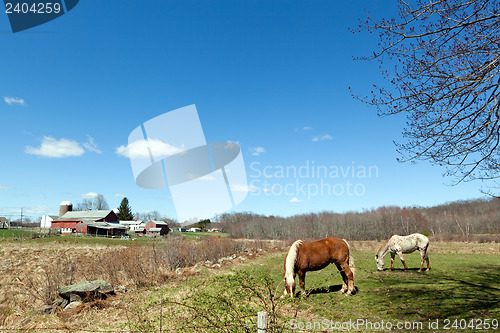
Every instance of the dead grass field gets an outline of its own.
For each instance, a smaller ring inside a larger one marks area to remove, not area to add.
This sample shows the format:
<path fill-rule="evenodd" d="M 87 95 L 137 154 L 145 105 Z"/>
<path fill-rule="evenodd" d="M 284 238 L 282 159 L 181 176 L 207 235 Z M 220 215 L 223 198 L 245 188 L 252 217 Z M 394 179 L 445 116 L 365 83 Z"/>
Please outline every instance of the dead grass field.
<path fill-rule="evenodd" d="M 152 253 L 148 246 L 126 246 L 84 245 L 72 242 L 53 243 L 21 242 L 0 242 L 0 329 L 25 330 L 31 332 L 51 332 L 50 328 L 63 328 L 70 332 L 98 332 L 102 330 L 117 331 L 121 330 L 129 332 L 131 322 L 135 323 L 142 320 L 138 315 L 138 309 L 161 290 L 169 289 L 182 290 L 179 285 L 195 276 L 203 275 L 226 274 L 229 268 L 235 268 L 239 265 L 251 263 L 253 259 L 268 254 L 267 249 L 258 252 L 257 248 L 264 247 L 262 242 L 256 242 L 253 250 L 238 254 L 237 258 L 207 267 L 203 264 L 176 271 L 165 269 L 150 270 L 147 274 L 157 274 L 163 276 L 149 284 L 137 283 L 135 273 L 120 271 L 120 262 L 111 263 L 119 256 L 123 260 L 142 260 L 140 255 L 133 257 L 133 253 L 144 253 L 151 257 Z M 53 293 L 59 286 L 84 280 L 98 278 L 106 279 L 115 285 L 119 284 L 127 287 L 127 293 L 114 296 L 104 301 L 85 304 L 73 310 L 47 314 L 38 311 L 42 305 L 46 304 L 54 297 Z M 452 254 L 500 254 L 500 243 L 479 243 L 435 242 L 431 240 L 430 257 L 433 253 Z M 382 242 L 372 241 L 350 241 L 351 247 L 354 251 L 375 252 Z M 283 243 L 274 243 L 270 251 L 284 251 Z M 119 271 L 112 274 L 108 271 L 113 269 Z"/>

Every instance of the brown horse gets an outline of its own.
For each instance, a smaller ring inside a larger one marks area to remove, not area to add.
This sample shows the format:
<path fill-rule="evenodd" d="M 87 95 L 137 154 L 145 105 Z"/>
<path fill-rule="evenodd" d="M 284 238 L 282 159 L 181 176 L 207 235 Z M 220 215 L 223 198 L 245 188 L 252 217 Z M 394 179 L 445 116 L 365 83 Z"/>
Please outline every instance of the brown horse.
<path fill-rule="evenodd" d="M 340 292 L 349 296 L 355 293 L 354 280 L 354 274 L 350 267 L 353 263 L 353 259 L 350 255 L 350 247 L 346 240 L 333 237 L 329 237 L 321 240 L 311 242 L 307 242 L 300 240 L 295 241 L 291 246 L 285 259 L 284 263 L 285 295 L 289 294 L 293 298 L 295 291 L 295 277 L 297 273 L 299 277 L 299 281 L 303 295 L 306 295 L 305 286 L 305 276 L 307 271 L 313 271 L 320 270 L 332 263 L 335 264 L 341 275 L 343 280 L 343 284 Z"/>

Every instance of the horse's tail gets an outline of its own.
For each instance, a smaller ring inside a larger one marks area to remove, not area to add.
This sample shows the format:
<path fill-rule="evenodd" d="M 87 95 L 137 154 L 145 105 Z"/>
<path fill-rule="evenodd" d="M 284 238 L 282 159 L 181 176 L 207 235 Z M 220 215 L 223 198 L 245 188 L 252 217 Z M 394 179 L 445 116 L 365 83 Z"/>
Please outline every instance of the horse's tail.
<path fill-rule="evenodd" d="M 353 257 L 352 258 L 351 249 L 349 244 L 344 238 L 343 241 L 347 244 L 348 248 L 348 263 L 349 267 L 351 270 L 353 274 L 353 279 L 354 279 L 356 274 L 356 270 Z"/>
<path fill-rule="evenodd" d="M 430 243 L 428 239 L 427 240 L 424 251 L 425 257 L 424 259 L 428 259 L 429 247 L 429 245 Z"/>

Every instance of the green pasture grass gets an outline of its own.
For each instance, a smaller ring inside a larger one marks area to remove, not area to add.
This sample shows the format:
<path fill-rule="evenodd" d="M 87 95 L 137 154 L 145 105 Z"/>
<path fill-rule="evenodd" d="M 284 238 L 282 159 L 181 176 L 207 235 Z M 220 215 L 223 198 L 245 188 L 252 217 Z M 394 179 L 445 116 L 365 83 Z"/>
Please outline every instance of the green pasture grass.
<path fill-rule="evenodd" d="M 477 324 L 477 320 L 492 319 L 500 320 L 500 258 L 494 254 L 444 254 L 436 253 L 430 255 L 431 271 L 417 272 L 420 265 L 420 255 L 416 253 L 404 255 L 409 269 L 406 273 L 402 264 L 396 257 L 395 271 L 389 271 L 390 256 L 386 256 L 386 266 L 384 272 L 377 271 L 373 253 L 366 251 L 353 251 L 356 269 L 355 285 L 358 292 L 353 296 L 347 297 L 339 293 L 342 282 L 340 275 L 333 264 L 320 271 L 306 273 L 306 289 L 309 293 L 309 297 L 300 297 L 298 284 L 295 298 L 287 305 L 292 309 L 298 309 L 296 318 L 288 311 L 282 314 L 281 320 L 286 323 L 295 318 L 300 322 L 325 320 L 342 323 L 361 319 L 372 323 L 389 322 L 395 325 L 399 322 L 415 325 L 410 329 L 392 330 L 404 332 L 425 332 L 429 331 L 446 332 L 472 332 L 477 330 L 470 327 L 452 328 L 454 320 Z M 159 300 L 167 295 L 171 296 L 200 293 L 200 297 L 208 297 L 200 289 L 217 297 L 225 293 L 238 294 L 236 286 L 218 290 L 220 281 L 226 277 L 214 277 L 207 274 L 201 274 L 185 280 L 151 295 L 148 301 L 149 307 L 158 306 Z M 238 266 L 225 275 L 230 277 L 236 272 L 242 272 L 255 279 L 271 279 L 273 292 L 278 299 L 283 293 L 283 279 L 282 275 L 285 253 L 272 253 Z M 353 332 L 378 331 L 382 330 L 359 327 Z M 429 328 L 429 323 L 433 323 L 438 320 L 438 327 Z M 235 304 L 243 304 L 244 300 L 235 300 Z M 229 306 L 227 311 L 236 311 Z M 448 321 L 448 330 L 443 326 Z"/>
<path fill-rule="evenodd" d="M 0 229 L 0 241 L 7 241 L 11 240 L 15 238 L 23 237 L 26 238 L 31 237 L 31 234 L 33 234 L 33 231 L 18 229 Z"/>
<path fill-rule="evenodd" d="M 229 234 L 225 233 L 205 232 L 173 232 L 173 234 L 177 235 L 181 235 L 187 239 L 198 239 L 206 237 L 227 237 L 228 235 Z"/>
<path fill-rule="evenodd" d="M 159 242 L 165 239 L 163 238 L 136 237 L 132 236 L 128 240 L 123 240 L 120 238 L 92 237 L 88 236 L 62 235 L 53 235 L 45 237 L 36 238 L 32 238 L 32 235 L 40 233 L 34 231 L 24 230 L 6 229 L 8 230 L 0 230 L 0 242 L 14 242 L 16 243 L 21 242 L 31 244 L 38 244 L 42 245 L 46 244 L 89 245 L 118 246 L 148 245 L 154 242 Z"/>
<path fill-rule="evenodd" d="M 304 300 L 304 304 L 310 307 L 313 312 L 325 318 L 337 321 L 346 321 L 352 318 L 362 318 L 372 321 L 389 320 L 393 321 L 422 322 L 425 326 L 430 320 L 479 319 L 500 319 L 499 303 L 500 297 L 500 259 L 497 255 L 455 254 L 434 254 L 430 256 L 431 271 L 417 272 L 420 265 L 420 257 L 418 253 L 404 255 L 409 269 L 406 273 L 401 263 L 397 258 L 394 272 L 387 270 L 377 272 L 373 253 L 363 252 L 354 252 L 357 269 L 355 284 L 358 290 L 357 295 L 350 297 L 339 297 L 332 292 L 340 289 L 340 276 L 324 282 L 328 272 L 324 271 L 309 273 L 306 279 L 306 288 L 313 289 L 312 294 Z M 332 266 L 326 270 L 334 271 Z"/>

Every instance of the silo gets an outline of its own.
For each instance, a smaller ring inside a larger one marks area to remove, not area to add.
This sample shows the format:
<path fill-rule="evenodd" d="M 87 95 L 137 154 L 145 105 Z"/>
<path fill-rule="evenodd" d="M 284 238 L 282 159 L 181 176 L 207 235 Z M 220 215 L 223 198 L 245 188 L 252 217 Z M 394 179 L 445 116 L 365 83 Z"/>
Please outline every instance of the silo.
<path fill-rule="evenodd" d="M 69 201 L 62 201 L 60 205 L 59 217 L 62 217 L 66 212 L 71 211 L 72 211 L 72 203 Z"/>

